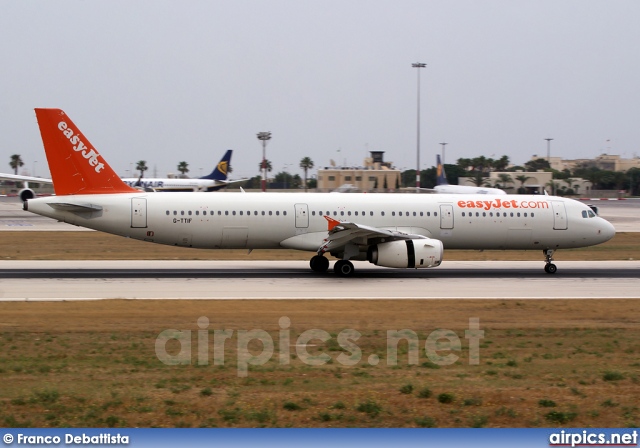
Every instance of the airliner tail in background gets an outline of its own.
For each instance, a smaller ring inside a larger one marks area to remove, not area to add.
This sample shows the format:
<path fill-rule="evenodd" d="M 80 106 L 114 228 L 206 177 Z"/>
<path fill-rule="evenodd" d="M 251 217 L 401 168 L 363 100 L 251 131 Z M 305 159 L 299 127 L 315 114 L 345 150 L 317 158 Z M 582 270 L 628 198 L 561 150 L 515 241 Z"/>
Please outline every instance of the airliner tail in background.
<path fill-rule="evenodd" d="M 223 182 L 227 181 L 229 167 L 233 150 L 227 150 L 223 157 L 218 163 L 214 169 L 209 175 L 201 177 L 200 179 L 206 179 Z"/>
<path fill-rule="evenodd" d="M 445 171 L 439 155 L 436 155 L 437 161 L 437 184 L 433 189 L 434 193 L 447 194 L 476 194 L 499 195 L 504 195 L 508 194 L 504 190 L 495 188 L 485 187 L 480 187 L 456 185 L 450 185 L 447 180 Z"/>

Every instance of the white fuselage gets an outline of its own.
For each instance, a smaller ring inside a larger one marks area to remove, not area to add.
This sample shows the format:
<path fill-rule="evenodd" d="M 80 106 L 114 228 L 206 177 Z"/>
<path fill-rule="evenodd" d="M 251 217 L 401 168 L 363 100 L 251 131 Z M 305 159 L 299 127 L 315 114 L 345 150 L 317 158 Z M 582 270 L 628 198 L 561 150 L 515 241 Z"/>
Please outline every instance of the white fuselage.
<path fill-rule="evenodd" d="M 613 237 L 615 231 L 610 223 L 594 215 L 587 205 L 570 199 L 548 196 L 510 195 L 498 198 L 485 195 L 354 194 L 288 193 L 230 193 L 213 195 L 205 193 L 168 193 L 160 195 L 141 192 L 137 194 L 116 194 L 59 196 L 29 200 L 25 208 L 32 212 L 80 226 L 155 243 L 199 248 L 254 249 L 288 248 L 316 252 L 328 234 L 328 222 L 325 215 L 337 220 L 424 236 L 442 241 L 445 249 L 557 249 L 583 247 L 601 243 Z M 94 208 L 67 210 L 60 206 L 53 208 L 50 204 L 67 204 Z"/>

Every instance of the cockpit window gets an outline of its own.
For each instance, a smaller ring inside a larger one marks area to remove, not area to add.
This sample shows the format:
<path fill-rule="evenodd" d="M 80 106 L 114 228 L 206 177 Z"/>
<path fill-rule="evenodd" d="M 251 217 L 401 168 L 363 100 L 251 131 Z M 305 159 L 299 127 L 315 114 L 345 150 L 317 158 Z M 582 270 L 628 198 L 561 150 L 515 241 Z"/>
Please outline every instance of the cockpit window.
<path fill-rule="evenodd" d="M 592 218 L 596 217 L 595 213 L 591 210 L 583 210 L 582 213 L 582 217 L 585 218 Z"/>

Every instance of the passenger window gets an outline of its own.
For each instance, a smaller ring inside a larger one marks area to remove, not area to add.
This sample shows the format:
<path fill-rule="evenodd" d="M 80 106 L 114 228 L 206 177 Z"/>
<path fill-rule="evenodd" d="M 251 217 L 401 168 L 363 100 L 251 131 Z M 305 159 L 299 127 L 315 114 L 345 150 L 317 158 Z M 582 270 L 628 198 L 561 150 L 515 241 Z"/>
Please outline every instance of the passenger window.
<path fill-rule="evenodd" d="M 427 217 L 430 217 L 430 212 L 427 212 Z"/>
<path fill-rule="evenodd" d="M 418 215 L 417 214 L 414 210 L 413 215 L 414 217 Z"/>
<path fill-rule="evenodd" d="M 383 210 L 381 213 L 381 216 L 385 216 L 385 212 Z"/>
<path fill-rule="evenodd" d="M 422 217 L 423 216 L 423 212 L 421 211 L 419 215 Z"/>
<path fill-rule="evenodd" d="M 174 210 L 173 213 L 174 216 L 177 215 L 177 211 Z"/>
<path fill-rule="evenodd" d="M 344 216 L 344 211 L 341 211 L 340 214 L 342 216 Z"/>
<path fill-rule="evenodd" d="M 219 209 L 218 214 L 220 217 L 222 213 Z"/>
<path fill-rule="evenodd" d="M 270 211 L 268 212 L 269 216 L 272 216 L 272 211 Z"/>
<path fill-rule="evenodd" d="M 532 219 L 534 217 L 534 213 L 532 211 L 531 215 Z"/>
<path fill-rule="evenodd" d="M 437 212 L 434 212 L 434 216 L 437 216 Z"/>
<path fill-rule="evenodd" d="M 261 212 L 262 216 L 265 216 L 265 211 L 263 211 Z"/>
<path fill-rule="evenodd" d="M 198 216 L 199 215 L 199 211 L 195 211 L 195 215 Z"/>
<path fill-rule="evenodd" d="M 518 212 L 517 215 L 517 217 L 520 217 L 520 212 Z"/>
<path fill-rule="evenodd" d="M 225 211 L 225 215 L 228 216 L 229 215 L 229 211 Z"/>
<path fill-rule="evenodd" d="M 462 217 L 465 217 L 465 212 L 462 212 Z"/>
<path fill-rule="evenodd" d="M 186 213 L 183 211 L 181 211 L 181 215 L 184 215 Z"/>
<path fill-rule="evenodd" d="M 170 215 L 170 211 L 167 210 L 166 213 L 166 215 Z"/>
<path fill-rule="evenodd" d="M 513 217 L 514 216 L 513 212 L 510 212 L 510 217 Z"/>
<path fill-rule="evenodd" d="M 392 211 L 392 216 L 395 216 L 395 211 Z"/>
<path fill-rule="evenodd" d="M 188 211 L 188 215 L 191 216 L 192 215 L 192 211 Z"/>
<path fill-rule="evenodd" d="M 239 212 L 240 216 L 243 216 L 243 211 L 241 211 Z"/>
<path fill-rule="evenodd" d="M 479 217 L 480 216 L 478 211 L 477 213 L 476 211 L 476 217 Z"/>
<path fill-rule="evenodd" d="M 232 211 L 232 215 L 235 216 L 236 215 L 236 211 Z"/>
<path fill-rule="evenodd" d="M 374 215 L 373 211 L 370 211 L 370 216 L 373 216 Z"/>
<path fill-rule="evenodd" d="M 486 217 L 486 212 L 483 212 L 482 215 L 484 217 Z"/>
<path fill-rule="evenodd" d="M 347 214 L 349 216 L 351 216 L 351 211 L 348 211 Z"/>
<path fill-rule="evenodd" d="M 286 216 L 287 212 L 285 211 L 283 211 L 283 215 Z"/>

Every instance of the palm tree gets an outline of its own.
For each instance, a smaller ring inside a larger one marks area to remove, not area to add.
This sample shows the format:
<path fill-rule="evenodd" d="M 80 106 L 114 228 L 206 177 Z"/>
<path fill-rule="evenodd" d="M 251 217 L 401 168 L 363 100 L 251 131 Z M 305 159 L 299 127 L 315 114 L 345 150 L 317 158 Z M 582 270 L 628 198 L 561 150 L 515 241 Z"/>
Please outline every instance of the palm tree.
<path fill-rule="evenodd" d="M 271 172 L 272 170 L 272 165 L 270 160 L 266 159 L 264 159 L 264 161 L 266 168 L 267 172 Z M 263 167 L 263 162 L 260 162 L 259 165 L 259 170 L 262 171 Z"/>
<path fill-rule="evenodd" d="M 17 175 L 18 173 L 18 168 L 24 166 L 24 162 L 22 160 L 20 155 L 16 154 L 15 154 L 11 156 L 11 160 L 9 164 L 12 169 L 14 170 L 14 174 Z"/>
<path fill-rule="evenodd" d="M 139 170 L 140 172 L 140 178 L 144 177 L 143 176 L 144 171 L 148 170 L 148 168 L 146 165 L 146 161 L 142 160 L 141 160 L 137 162 L 136 170 Z"/>
<path fill-rule="evenodd" d="M 185 175 L 185 173 L 189 172 L 188 165 L 189 164 L 185 161 L 180 161 L 177 167 L 177 168 L 183 176 Z"/>
<path fill-rule="evenodd" d="M 505 155 L 503 155 L 500 159 L 494 160 L 493 167 L 495 171 L 505 171 L 510 162 L 509 157 Z"/>
<path fill-rule="evenodd" d="M 524 184 L 525 184 L 527 180 L 531 179 L 531 177 L 523 174 L 523 175 L 516 176 L 516 180 L 518 180 L 521 184 L 519 188 L 518 187 L 518 192 L 519 194 L 523 194 L 526 190 L 525 191 Z"/>
<path fill-rule="evenodd" d="M 314 163 L 311 158 L 307 157 L 305 157 L 301 159 L 299 167 L 303 169 L 304 173 L 304 177 L 305 193 L 307 190 L 307 178 L 308 170 L 313 168 L 314 167 Z"/>
<path fill-rule="evenodd" d="M 546 183 L 546 186 L 550 187 L 552 195 L 556 195 L 558 190 L 559 184 L 553 180 L 550 180 L 550 181 Z"/>
<path fill-rule="evenodd" d="M 499 181 L 500 181 L 505 189 L 510 187 L 507 187 L 507 184 L 511 183 L 512 184 L 513 183 L 513 179 L 512 178 L 509 174 L 501 173 L 499 174 L 498 175 Z"/>

